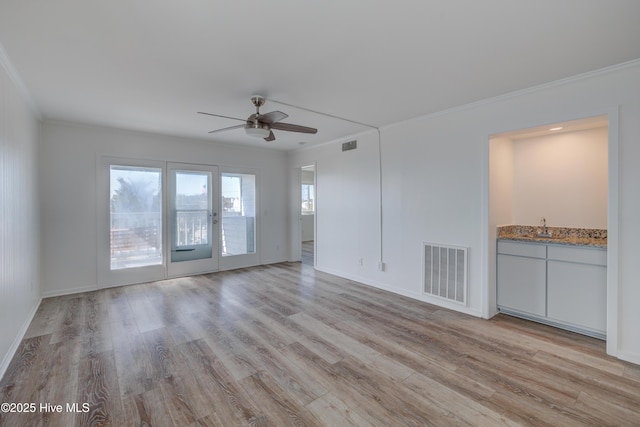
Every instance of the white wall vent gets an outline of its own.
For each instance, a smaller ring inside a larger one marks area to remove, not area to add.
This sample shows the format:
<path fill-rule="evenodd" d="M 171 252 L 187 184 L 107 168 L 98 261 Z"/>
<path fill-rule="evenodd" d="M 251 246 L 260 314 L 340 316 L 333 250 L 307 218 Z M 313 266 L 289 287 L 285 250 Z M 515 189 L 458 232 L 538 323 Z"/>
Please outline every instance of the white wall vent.
<path fill-rule="evenodd" d="M 463 305 L 467 306 L 467 248 L 452 246 L 438 245 L 424 242 L 423 293 Z"/>

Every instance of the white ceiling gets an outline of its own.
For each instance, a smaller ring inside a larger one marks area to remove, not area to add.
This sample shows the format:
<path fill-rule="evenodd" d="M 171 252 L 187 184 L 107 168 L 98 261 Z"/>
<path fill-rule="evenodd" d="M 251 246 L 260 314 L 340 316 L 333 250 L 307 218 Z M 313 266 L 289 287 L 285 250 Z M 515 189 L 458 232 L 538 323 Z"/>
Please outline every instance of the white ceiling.
<path fill-rule="evenodd" d="M 366 130 L 361 126 L 267 101 L 261 112 L 280 110 L 291 116 L 284 121 L 319 128 L 317 136 L 276 131 L 277 141 L 269 142 L 245 136 L 243 129 L 211 135 L 206 132 L 239 122 L 195 114 L 201 110 L 245 119 L 254 110 L 248 98 L 255 93 L 283 102 L 377 126 L 381 126 L 640 58 L 640 0 L 414 0 L 268 0 L 121 0 L 99 1 L 77 0 L 1 0 L 0 5 L 0 43 L 28 89 L 43 118 L 102 125 L 239 144 L 250 144 L 285 150 L 299 148 L 299 142 L 315 144 Z"/>
<path fill-rule="evenodd" d="M 547 124 L 525 129 L 520 129 L 493 135 L 494 138 L 504 138 L 514 140 L 526 139 L 536 137 L 547 136 L 570 132 L 575 132 L 600 128 L 604 128 L 608 127 L 608 117 L 606 116 L 598 116 L 590 117 L 568 121 Z"/>

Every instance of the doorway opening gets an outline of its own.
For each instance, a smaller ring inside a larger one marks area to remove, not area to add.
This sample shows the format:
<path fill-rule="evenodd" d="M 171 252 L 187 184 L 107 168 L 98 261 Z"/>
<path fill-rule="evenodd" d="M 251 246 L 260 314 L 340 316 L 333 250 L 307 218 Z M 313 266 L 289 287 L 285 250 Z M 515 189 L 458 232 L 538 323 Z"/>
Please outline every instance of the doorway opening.
<path fill-rule="evenodd" d="M 167 163 L 168 177 L 168 223 L 169 221 L 167 271 L 168 277 L 175 277 L 217 270 L 219 261 L 218 190 L 218 170 L 217 166 L 176 163 Z"/>
<path fill-rule="evenodd" d="M 316 202 L 316 182 L 315 165 L 308 165 L 300 168 L 301 197 L 300 198 L 300 225 L 301 247 L 301 260 L 303 264 L 315 266 L 315 224 Z"/>

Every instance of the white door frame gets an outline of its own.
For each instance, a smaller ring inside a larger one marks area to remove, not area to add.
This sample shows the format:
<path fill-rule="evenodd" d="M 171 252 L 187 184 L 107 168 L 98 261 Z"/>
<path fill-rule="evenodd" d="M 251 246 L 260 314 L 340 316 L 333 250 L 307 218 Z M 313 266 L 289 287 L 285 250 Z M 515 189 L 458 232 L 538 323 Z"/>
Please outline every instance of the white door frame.
<path fill-rule="evenodd" d="M 167 277 L 172 278 L 216 271 L 219 269 L 219 240 L 220 218 L 219 175 L 218 166 L 187 163 L 167 162 L 166 169 L 166 177 L 167 187 L 165 205 L 165 248 L 167 272 Z M 192 260 L 172 261 L 172 256 L 174 233 L 172 225 L 174 221 L 174 208 L 175 178 L 174 171 L 196 171 L 208 172 L 210 176 L 209 189 L 209 199 L 211 204 L 208 217 L 210 229 L 211 247 L 211 257 Z"/>

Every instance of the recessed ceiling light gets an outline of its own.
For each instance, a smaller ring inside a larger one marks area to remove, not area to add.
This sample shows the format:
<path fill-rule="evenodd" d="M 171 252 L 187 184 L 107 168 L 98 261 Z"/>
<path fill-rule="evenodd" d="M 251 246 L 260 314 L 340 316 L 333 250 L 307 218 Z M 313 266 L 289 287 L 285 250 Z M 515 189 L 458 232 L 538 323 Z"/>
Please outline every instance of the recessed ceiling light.
<path fill-rule="evenodd" d="M 549 131 L 557 131 L 563 129 L 563 127 L 553 127 L 555 128 L 550 128 Z"/>

